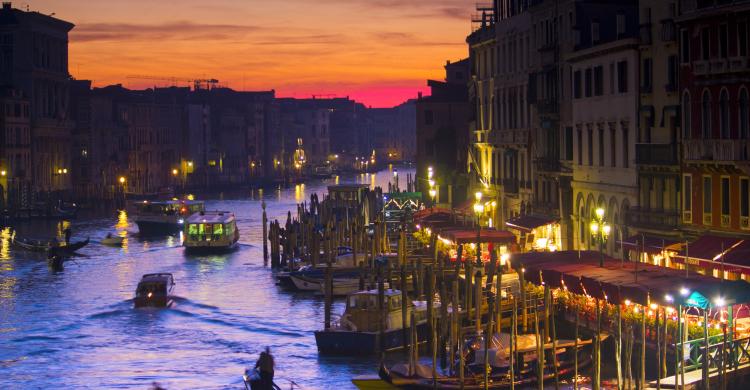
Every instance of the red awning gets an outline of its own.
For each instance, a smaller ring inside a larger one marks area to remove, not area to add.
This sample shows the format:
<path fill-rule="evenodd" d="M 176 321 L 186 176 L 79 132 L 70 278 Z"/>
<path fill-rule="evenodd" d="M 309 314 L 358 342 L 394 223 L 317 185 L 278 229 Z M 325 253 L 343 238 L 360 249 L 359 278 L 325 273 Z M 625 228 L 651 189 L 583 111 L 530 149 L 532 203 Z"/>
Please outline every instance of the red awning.
<path fill-rule="evenodd" d="M 515 243 L 515 235 L 508 231 L 482 228 L 478 239 L 477 234 L 477 229 L 457 229 L 442 231 L 440 232 L 441 236 L 450 240 L 457 244 L 471 243 L 475 243 L 478 241 L 481 243 L 486 243 L 490 242 L 495 243 Z"/>
<path fill-rule="evenodd" d="M 413 215 L 413 219 L 416 221 L 430 216 L 437 215 L 444 215 L 450 217 L 452 214 L 451 210 L 445 208 L 436 207 L 432 208 L 427 208 L 420 210 L 416 211 Z"/>
<path fill-rule="evenodd" d="M 671 249 L 678 249 L 674 247 L 681 245 L 681 243 L 673 239 L 669 239 L 645 234 L 637 234 L 617 243 L 622 245 L 623 248 L 634 251 L 643 251 L 650 254 L 656 254 L 660 253 L 664 250 Z"/>
<path fill-rule="evenodd" d="M 734 247 L 744 241 L 743 239 L 734 237 L 724 237 L 709 235 L 703 235 L 693 242 L 685 246 L 677 255 L 677 257 L 712 261 L 720 259 L 722 253 L 726 253 Z"/>
<path fill-rule="evenodd" d="M 516 229 L 521 231 L 528 232 L 538 227 L 554 223 L 555 223 L 559 220 L 557 218 L 545 216 L 535 215 L 524 215 L 511 219 L 505 223 L 508 228 Z"/>

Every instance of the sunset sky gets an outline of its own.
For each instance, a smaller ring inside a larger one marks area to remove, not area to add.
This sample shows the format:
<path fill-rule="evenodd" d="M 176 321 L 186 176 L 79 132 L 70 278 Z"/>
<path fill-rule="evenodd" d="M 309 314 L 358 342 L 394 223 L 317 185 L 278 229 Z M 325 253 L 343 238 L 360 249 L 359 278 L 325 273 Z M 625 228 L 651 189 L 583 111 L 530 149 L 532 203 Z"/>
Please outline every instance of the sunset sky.
<path fill-rule="evenodd" d="M 70 36 L 70 72 L 75 78 L 92 80 L 97 87 L 120 82 L 131 89 L 164 84 L 168 82 L 133 79 L 131 75 L 186 78 L 216 78 L 225 86 L 239 90 L 277 90 L 277 96 L 308 97 L 313 94 L 329 94 L 347 96 L 375 107 L 392 106 L 427 90 L 425 79 L 444 78 L 442 67 L 446 60 L 457 60 L 467 55 L 465 37 L 470 31 L 470 16 L 475 1 L 459 0 L 277 0 L 100 0 L 29 0 L 30 9 L 49 14 L 76 24 Z M 26 7 L 24 2 L 14 2 L 15 7 Z"/>

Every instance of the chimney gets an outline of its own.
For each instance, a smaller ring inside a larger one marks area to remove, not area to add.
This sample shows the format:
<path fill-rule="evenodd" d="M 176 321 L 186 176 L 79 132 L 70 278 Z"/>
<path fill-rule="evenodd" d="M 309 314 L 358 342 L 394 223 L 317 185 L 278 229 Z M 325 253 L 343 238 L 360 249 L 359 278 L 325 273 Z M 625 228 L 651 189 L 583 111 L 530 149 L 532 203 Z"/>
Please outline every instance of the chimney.
<path fill-rule="evenodd" d="M 3 6 L 3 10 L 10 10 L 11 8 L 11 2 L 3 2 L 2 5 Z"/>

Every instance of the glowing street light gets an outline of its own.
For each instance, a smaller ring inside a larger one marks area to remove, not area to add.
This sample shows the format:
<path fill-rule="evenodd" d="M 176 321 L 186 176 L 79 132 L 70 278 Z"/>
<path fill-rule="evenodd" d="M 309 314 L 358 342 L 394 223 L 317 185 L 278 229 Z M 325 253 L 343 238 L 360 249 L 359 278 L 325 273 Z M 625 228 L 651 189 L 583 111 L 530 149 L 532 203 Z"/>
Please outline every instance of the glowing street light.
<path fill-rule="evenodd" d="M 594 220 L 590 223 L 590 229 L 593 238 L 599 242 L 600 259 L 599 266 L 603 268 L 603 258 L 604 260 L 603 247 L 604 243 L 606 242 L 611 231 L 611 227 L 604 219 L 605 214 L 605 210 L 600 207 L 595 210 L 595 216 Z"/>
<path fill-rule="evenodd" d="M 120 184 L 124 184 L 126 182 L 126 178 L 124 176 L 120 176 L 119 178 L 119 182 Z"/>
<path fill-rule="evenodd" d="M 176 169 L 172 169 L 172 174 L 175 176 L 179 175 L 178 174 L 178 170 Z"/>
<path fill-rule="evenodd" d="M 477 265 L 481 267 L 481 217 L 484 212 L 484 206 L 481 202 L 482 196 L 482 192 L 478 190 L 475 194 L 475 198 L 476 202 L 474 203 L 473 208 L 477 218 L 477 241 L 476 245 L 477 251 Z"/>

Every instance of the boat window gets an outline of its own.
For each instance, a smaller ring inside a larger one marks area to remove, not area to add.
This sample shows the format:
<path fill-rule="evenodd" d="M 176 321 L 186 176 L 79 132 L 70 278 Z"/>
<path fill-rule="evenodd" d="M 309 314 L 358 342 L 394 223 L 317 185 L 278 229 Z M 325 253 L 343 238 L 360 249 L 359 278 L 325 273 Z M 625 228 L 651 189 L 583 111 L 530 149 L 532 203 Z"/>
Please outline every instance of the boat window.
<path fill-rule="evenodd" d="M 198 227 L 198 234 L 205 234 L 205 224 L 199 224 Z"/>
<path fill-rule="evenodd" d="M 213 234 L 216 235 L 223 235 L 224 230 L 223 228 L 223 224 L 219 223 L 213 225 Z"/>
<path fill-rule="evenodd" d="M 193 235 L 199 234 L 198 233 L 198 225 L 196 224 L 189 224 L 188 229 L 188 234 Z"/>

